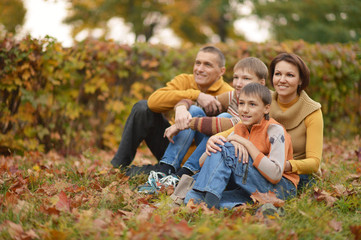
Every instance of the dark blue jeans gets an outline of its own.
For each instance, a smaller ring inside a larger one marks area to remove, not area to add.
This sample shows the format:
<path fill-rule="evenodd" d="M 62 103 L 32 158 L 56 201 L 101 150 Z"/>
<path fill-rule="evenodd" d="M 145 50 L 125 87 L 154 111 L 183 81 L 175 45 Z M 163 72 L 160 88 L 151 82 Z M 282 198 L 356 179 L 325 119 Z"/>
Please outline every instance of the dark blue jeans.
<path fill-rule="evenodd" d="M 266 180 L 253 165 L 253 161 L 250 157 L 248 166 L 238 161 L 238 157 L 235 157 L 235 153 L 233 145 L 227 141 L 224 146 L 220 146 L 222 150 L 221 152 L 213 153 L 206 160 L 199 173 L 197 174 L 195 183 L 192 190 L 187 193 L 185 200 L 186 204 L 191 198 L 196 202 L 204 201 L 205 194 L 209 192 L 215 195 L 219 200 L 218 208 L 232 208 L 243 203 L 250 202 L 251 200 L 250 195 L 257 191 L 264 193 L 270 191 L 275 192 L 278 198 L 285 199 L 296 195 L 296 188 L 292 182 L 283 177 L 277 184 L 273 184 Z M 248 167 L 248 173 L 245 178 L 245 172 Z"/>
<path fill-rule="evenodd" d="M 142 141 L 144 140 L 155 157 L 159 160 L 161 159 L 169 143 L 168 139 L 163 137 L 164 132 L 170 125 L 167 119 L 160 113 L 152 112 L 149 108 L 146 100 L 141 100 L 134 105 L 125 125 L 121 141 L 117 151 L 110 163 L 115 167 L 125 167 L 131 164 L 135 156 L 137 149 Z"/>

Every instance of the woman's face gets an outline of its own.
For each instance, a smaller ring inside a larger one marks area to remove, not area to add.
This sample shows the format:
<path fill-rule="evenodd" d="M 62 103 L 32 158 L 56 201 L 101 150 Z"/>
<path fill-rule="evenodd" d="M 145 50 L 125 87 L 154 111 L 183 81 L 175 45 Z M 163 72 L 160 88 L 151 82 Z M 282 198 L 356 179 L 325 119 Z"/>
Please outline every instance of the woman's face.
<path fill-rule="evenodd" d="M 295 65 L 285 61 L 281 61 L 275 65 L 275 69 L 273 77 L 273 85 L 277 93 L 278 93 L 279 99 L 281 102 L 286 103 L 290 102 L 294 99 L 296 98 L 298 85 L 301 85 L 301 81 L 298 69 Z"/>

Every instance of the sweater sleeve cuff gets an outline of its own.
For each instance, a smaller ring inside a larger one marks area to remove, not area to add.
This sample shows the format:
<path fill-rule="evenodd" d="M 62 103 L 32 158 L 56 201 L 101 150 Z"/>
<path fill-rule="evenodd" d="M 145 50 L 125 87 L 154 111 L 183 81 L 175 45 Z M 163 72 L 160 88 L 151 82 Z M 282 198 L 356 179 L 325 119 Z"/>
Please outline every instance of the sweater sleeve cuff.
<path fill-rule="evenodd" d="M 190 107 L 193 103 L 194 102 L 188 99 L 184 99 L 180 101 L 174 106 L 174 110 L 179 106 L 186 106 L 187 109 L 191 108 Z"/>
<path fill-rule="evenodd" d="M 190 128 L 194 130 L 195 130 L 195 124 L 198 119 L 198 117 L 194 117 L 192 118 L 191 119 L 189 125 Z"/>
<path fill-rule="evenodd" d="M 255 160 L 254 158 L 253 165 L 253 166 L 258 167 L 262 159 L 265 155 L 264 154 L 260 152 L 257 156 Z"/>
<path fill-rule="evenodd" d="M 289 160 L 289 162 L 291 166 L 291 172 L 293 173 L 297 173 L 297 165 L 296 165 L 294 160 Z"/>

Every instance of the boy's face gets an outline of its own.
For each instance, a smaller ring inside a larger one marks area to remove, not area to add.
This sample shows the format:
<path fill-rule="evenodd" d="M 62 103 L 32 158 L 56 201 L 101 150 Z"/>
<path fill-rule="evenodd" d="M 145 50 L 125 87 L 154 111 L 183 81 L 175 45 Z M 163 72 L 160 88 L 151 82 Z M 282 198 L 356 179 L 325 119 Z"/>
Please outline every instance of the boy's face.
<path fill-rule="evenodd" d="M 265 114 L 269 113 L 270 105 L 264 105 L 264 104 L 259 96 L 255 95 L 246 95 L 243 93 L 241 93 L 239 99 L 238 111 L 239 111 L 240 118 L 243 124 L 250 130 L 254 124 L 256 124 L 260 123 L 263 118 Z"/>
<path fill-rule="evenodd" d="M 237 97 L 239 97 L 240 90 L 246 85 L 252 82 L 257 82 L 263 85 L 265 85 L 265 79 L 259 79 L 256 74 L 252 71 L 247 71 L 249 70 L 238 68 L 240 69 L 235 70 L 233 76 L 233 87 L 234 87 L 236 91 Z"/>

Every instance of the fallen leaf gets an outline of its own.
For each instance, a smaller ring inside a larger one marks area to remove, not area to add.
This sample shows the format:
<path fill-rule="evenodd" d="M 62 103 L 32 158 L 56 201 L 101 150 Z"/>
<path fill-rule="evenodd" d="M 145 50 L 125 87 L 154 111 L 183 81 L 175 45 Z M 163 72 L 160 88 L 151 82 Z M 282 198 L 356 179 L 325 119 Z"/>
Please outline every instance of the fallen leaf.
<path fill-rule="evenodd" d="M 144 205 L 143 203 L 143 205 L 139 207 L 141 208 L 139 213 L 136 217 L 137 220 L 143 222 L 149 220 L 151 218 L 152 214 L 153 213 L 155 209 L 154 208 L 149 206 L 150 205 Z"/>
<path fill-rule="evenodd" d="M 209 215 L 213 214 L 217 212 L 219 212 L 219 210 L 213 207 L 210 209 L 206 206 L 205 202 L 200 202 L 202 203 L 196 204 L 194 203 L 193 199 L 190 199 L 187 204 L 186 206 L 190 211 L 192 213 L 197 213 L 200 209 L 203 213 L 204 214 Z"/>
<path fill-rule="evenodd" d="M 340 197 L 340 196 L 344 195 L 345 191 L 346 193 L 346 188 L 345 186 L 341 184 L 336 184 L 338 185 L 332 185 L 332 186 L 335 191 L 336 196 Z"/>
<path fill-rule="evenodd" d="M 99 229 L 106 229 L 108 225 L 104 220 L 100 219 L 95 219 L 93 222 L 93 224 L 94 228 Z"/>
<path fill-rule="evenodd" d="M 336 232 L 338 232 L 342 230 L 342 222 L 340 222 L 334 219 L 332 219 L 328 224 L 329 226 L 333 228 Z"/>
<path fill-rule="evenodd" d="M 59 199 L 55 205 L 55 208 L 61 211 L 65 211 L 69 212 L 70 210 L 70 200 L 68 199 L 66 194 L 64 193 L 66 192 L 61 191 L 58 196 L 59 198 Z"/>
<path fill-rule="evenodd" d="M 355 153 L 357 157 L 358 161 L 361 161 L 361 148 L 360 146 L 358 150 L 355 150 Z"/>
<path fill-rule="evenodd" d="M 254 202 L 259 202 L 260 204 L 271 203 L 276 207 L 280 207 L 284 206 L 285 202 L 277 197 L 275 193 L 270 191 L 266 193 L 261 193 L 257 191 L 251 194 L 253 195 L 250 196 Z"/>
<path fill-rule="evenodd" d="M 326 191 L 316 188 L 315 189 L 314 194 L 314 198 L 318 201 L 325 201 L 328 207 L 329 206 L 333 206 L 334 203 L 337 199 L 335 197 L 331 196 L 331 194 Z"/>
<path fill-rule="evenodd" d="M 361 174 L 351 174 L 347 176 L 346 181 L 361 180 Z"/>
<path fill-rule="evenodd" d="M 120 215 L 121 215 L 123 219 L 128 220 L 133 217 L 134 217 L 134 213 L 132 212 L 122 210 L 118 209 L 118 213 L 120 213 Z"/>
<path fill-rule="evenodd" d="M 19 197 L 18 195 L 10 192 L 6 192 L 5 197 L 5 205 L 13 205 L 17 204 Z"/>
<path fill-rule="evenodd" d="M 361 240 L 361 225 L 351 225 L 350 228 L 351 233 L 354 235 L 354 240 Z"/>
<path fill-rule="evenodd" d="M 8 232 L 10 236 L 14 239 L 26 240 L 31 239 L 37 239 L 40 237 L 35 233 L 34 229 L 33 231 L 32 229 L 25 232 L 22 227 L 22 226 L 11 221 L 7 220 L 5 222 L 8 226 Z"/>
<path fill-rule="evenodd" d="M 49 234 L 50 236 L 46 239 L 50 239 L 65 240 L 69 238 L 67 238 L 68 234 L 64 232 L 52 229 L 50 231 L 49 229 Z"/>
<path fill-rule="evenodd" d="M 15 223 L 7 220 L 8 230 L 10 236 L 15 239 L 21 239 L 21 235 L 25 232 L 24 231 L 21 225 Z"/>
<path fill-rule="evenodd" d="M 184 219 L 182 219 L 179 223 L 174 225 L 173 223 L 173 225 L 175 230 L 176 230 L 182 234 L 183 236 L 188 237 L 192 234 L 193 230 Z"/>
<path fill-rule="evenodd" d="M 49 207 L 41 206 L 39 210 L 44 213 L 51 215 L 59 215 L 60 213 L 60 211 L 54 207 Z"/>

